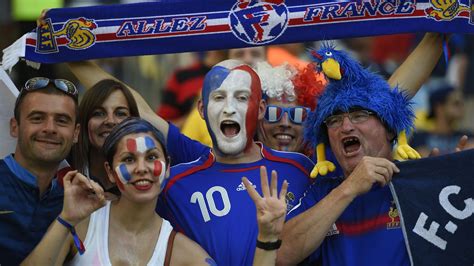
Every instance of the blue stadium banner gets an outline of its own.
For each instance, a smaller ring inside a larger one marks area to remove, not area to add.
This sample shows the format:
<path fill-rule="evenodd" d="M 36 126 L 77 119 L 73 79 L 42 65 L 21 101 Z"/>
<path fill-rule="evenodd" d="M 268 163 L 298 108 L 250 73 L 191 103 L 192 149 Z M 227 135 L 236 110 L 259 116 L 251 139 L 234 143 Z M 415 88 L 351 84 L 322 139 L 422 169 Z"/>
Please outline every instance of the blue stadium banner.
<path fill-rule="evenodd" d="M 3 66 L 6 70 L 17 62 L 19 57 L 24 57 L 28 60 L 41 63 L 53 63 L 97 58 L 185 52 L 235 48 L 263 45 L 304 42 L 321 40 L 413 32 L 430 32 L 474 34 L 474 7 L 473 0 L 353 0 L 347 1 L 321 0 L 315 1 L 299 0 L 163 0 L 156 2 L 149 2 L 133 4 L 51 9 L 48 13 L 45 25 L 25 35 L 16 43 L 4 51 Z"/>
<path fill-rule="evenodd" d="M 408 251 L 412 265 L 463 265 L 470 266 L 474 265 L 474 149 L 447 155 L 399 163 L 400 173 L 394 176 L 390 186 L 397 204 Z"/>

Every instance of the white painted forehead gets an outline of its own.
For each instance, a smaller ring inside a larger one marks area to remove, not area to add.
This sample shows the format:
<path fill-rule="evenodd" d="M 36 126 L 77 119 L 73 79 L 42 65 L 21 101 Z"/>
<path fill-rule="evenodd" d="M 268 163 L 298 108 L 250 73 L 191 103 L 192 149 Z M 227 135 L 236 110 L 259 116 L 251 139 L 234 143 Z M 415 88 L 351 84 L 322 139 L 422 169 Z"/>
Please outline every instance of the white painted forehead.
<path fill-rule="evenodd" d="M 242 65 L 246 65 L 243 61 L 235 59 L 228 59 L 223 61 L 222 61 L 215 65 L 215 66 L 219 66 L 224 67 L 228 69 L 233 69 L 237 67 Z"/>
<path fill-rule="evenodd" d="M 218 90 L 233 90 L 231 91 L 238 90 L 246 90 L 250 91 L 251 83 L 251 77 L 249 73 L 245 71 L 241 70 L 234 70 L 229 73 L 229 74 L 224 80 L 219 88 L 215 89 Z"/>

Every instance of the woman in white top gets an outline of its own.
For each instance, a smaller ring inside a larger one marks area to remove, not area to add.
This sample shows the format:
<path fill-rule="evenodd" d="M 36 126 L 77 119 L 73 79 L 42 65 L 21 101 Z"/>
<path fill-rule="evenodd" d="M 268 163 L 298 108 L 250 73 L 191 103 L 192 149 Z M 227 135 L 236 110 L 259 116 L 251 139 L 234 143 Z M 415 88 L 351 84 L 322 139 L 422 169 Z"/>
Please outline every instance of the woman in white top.
<path fill-rule="evenodd" d="M 146 121 L 139 118 L 128 118 L 114 128 L 106 140 L 103 148 L 106 159 L 105 166 L 109 180 L 117 185 L 122 195 L 118 200 L 111 202 L 105 201 L 103 188 L 76 171 L 69 172 L 64 179 L 65 196 L 63 210 L 36 248 L 24 261 L 24 265 L 60 265 L 64 264 L 77 265 L 164 265 L 170 263 L 174 265 L 188 264 L 197 265 L 215 265 L 214 261 L 209 256 L 199 245 L 180 233 L 174 234 L 169 223 L 156 214 L 155 209 L 158 196 L 162 188 L 161 184 L 169 174 L 169 165 L 162 134 Z M 85 251 L 83 255 L 78 254 L 82 249 L 77 237 L 84 240 Z M 78 233 L 75 240 L 72 231 Z"/>

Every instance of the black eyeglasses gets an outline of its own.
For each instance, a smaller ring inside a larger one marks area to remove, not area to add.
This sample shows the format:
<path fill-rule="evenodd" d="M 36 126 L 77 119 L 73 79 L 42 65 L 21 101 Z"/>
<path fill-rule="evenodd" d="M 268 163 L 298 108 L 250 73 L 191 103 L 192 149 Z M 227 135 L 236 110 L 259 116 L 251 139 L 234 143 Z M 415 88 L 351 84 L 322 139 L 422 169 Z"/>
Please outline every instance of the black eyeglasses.
<path fill-rule="evenodd" d="M 310 111 L 310 108 L 306 107 L 299 106 L 293 107 L 284 107 L 272 105 L 268 105 L 266 109 L 265 116 L 264 115 L 265 120 L 271 123 L 275 123 L 281 120 L 282 117 L 285 112 L 287 113 L 289 118 L 293 123 L 298 124 L 302 124 L 305 120 L 307 116 Z"/>
<path fill-rule="evenodd" d="M 73 83 L 67 80 L 63 79 L 51 79 L 43 77 L 36 77 L 30 79 L 26 82 L 22 91 L 27 91 L 29 92 L 42 89 L 47 87 L 50 84 L 54 84 L 55 88 L 71 96 L 75 99 L 77 100 L 78 93 L 77 89 Z"/>
<path fill-rule="evenodd" d="M 328 128 L 336 128 L 341 126 L 346 115 L 353 124 L 361 123 L 367 121 L 371 114 L 372 115 L 376 113 L 366 110 L 359 110 L 355 111 L 352 111 L 352 112 L 328 116 L 324 122 Z"/>

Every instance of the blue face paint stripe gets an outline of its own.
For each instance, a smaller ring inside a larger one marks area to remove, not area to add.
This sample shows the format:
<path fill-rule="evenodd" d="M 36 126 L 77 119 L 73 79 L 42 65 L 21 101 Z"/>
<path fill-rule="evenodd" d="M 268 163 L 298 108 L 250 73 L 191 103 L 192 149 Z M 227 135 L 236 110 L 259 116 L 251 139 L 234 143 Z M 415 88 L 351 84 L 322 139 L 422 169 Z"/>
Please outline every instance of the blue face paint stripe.
<path fill-rule="evenodd" d="M 202 94 L 202 98 L 204 106 L 204 111 L 206 112 L 208 102 L 210 93 L 220 87 L 223 82 L 230 73 L 231 70 L 228 69 L 224 67 L 218 66 L 214 66 L 206 75 L 203 83 Z"/>
<path fill-rule="evenodd" d="M 202 94 L 203 107 L 204 117 L 205 121 L 208 129 L 209 129 L 209 133 L 213 143 L 217 143 L 217 141 L 213 131 L 211 130 L 211 126 L 208 120 L 207 110 L 209 99 L 210 93 L 220 87 L 223 82 L 227 77 L 230 74 L 231 70 L 227 68 L 220 66 L 214 66 L 206 75 L 203 83 Z"/>
<path fill-rule="evenodd" d="M 146 136 L 144 137 L 145 141 L 145 145 L 147 149 L 148 150 L 156 147 L 154 142 L 152 138 L 150 136 Z"/>

